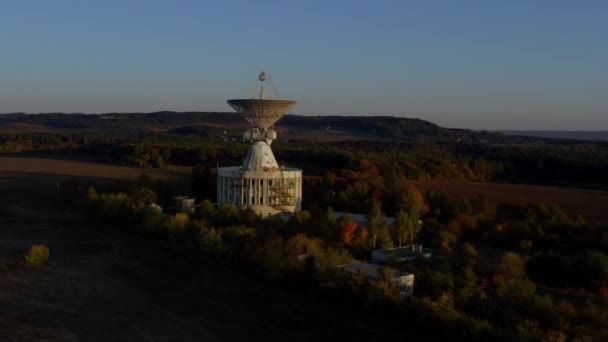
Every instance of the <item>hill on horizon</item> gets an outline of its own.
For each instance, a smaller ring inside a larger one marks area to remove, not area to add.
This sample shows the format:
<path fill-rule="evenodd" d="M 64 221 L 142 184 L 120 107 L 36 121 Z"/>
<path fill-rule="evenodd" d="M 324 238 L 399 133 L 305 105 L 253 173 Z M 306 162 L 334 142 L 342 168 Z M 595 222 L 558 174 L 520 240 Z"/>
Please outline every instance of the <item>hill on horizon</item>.
<path fill-rule="evenodd" d="M 0 132 L 11 133 L 69 131 L 124 131 L 169 133 L 184 135 L 196 135 L 205 137 L 226 135 L 234 137 L 240 137 L 243 130 L 250 127 L 240 114 L 233 112 L 182 112 L 161 111 L 149 113 L 106 113 L 102 114 L 64 113 L 44 113 L 36 114 L 12 113 L 0 115 Z M 540 139 L 507 135 L 497 132 L 476 131 L 465 129 L 446 128 L 422 119 L 390 116 L 306 116 L 289 114 L 280 119 L 275 126 L 281 140 L 307 140 L 321 142 L 353 140 L 397 140 L 427 138 L 435 141 L 456 142 L 476 142 L 514 143 L 527 142 Z"/>
<path fill-rule="evenodd" d="M 591 131 L 585 130 L 501 130 L 497 132 L 510 135 L 537 137 L 552 139 L 569 139 L 573 140 L 596 141 L 608 141 L 608 131 L 595 130 Z"/>

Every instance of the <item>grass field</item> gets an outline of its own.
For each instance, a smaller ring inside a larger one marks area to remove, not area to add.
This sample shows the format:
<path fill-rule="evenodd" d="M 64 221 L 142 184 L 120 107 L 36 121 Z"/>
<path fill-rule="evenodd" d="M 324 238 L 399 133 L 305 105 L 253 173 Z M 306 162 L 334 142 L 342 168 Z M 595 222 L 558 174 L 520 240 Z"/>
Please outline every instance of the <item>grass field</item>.
<path fill-rule="evenodd" d="M 364 312 L 328 303 L 319 298 L 268 285 L 225 266 L 213 259 L 179 254 L 163 241 L 146 239 L 131 232 L 120 231 L 88 220 L 79 213 L 63 206 L 55 185 L 67 179 L 90 180 L 133 178 L 138 176 L 143 170 L 83 162 L 28 158 L 0 157 L 0 341 L 287 341 L 347 340 L 352 341 L 394 341 L 402 339 L 392 332 L 392 323 L 381 321 Z M 29 269 L 19 264 L 28 247 L 38 243 L 46 244 L 51 250 L 50 265 L 37 269 Z M 167 176 L 164 171 L 144 170 L 157 177 Z"/>

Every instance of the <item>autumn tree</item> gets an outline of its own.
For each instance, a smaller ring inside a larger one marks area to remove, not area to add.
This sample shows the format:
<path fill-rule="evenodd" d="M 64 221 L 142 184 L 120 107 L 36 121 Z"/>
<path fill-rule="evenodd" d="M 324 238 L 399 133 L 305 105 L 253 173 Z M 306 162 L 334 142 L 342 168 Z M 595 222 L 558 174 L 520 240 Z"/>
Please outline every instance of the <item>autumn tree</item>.
<path fill-rule="evenodd" d="M 369 230 L 371 241 L 371 245 L 374 250 L 379 247 L 384 248 L 389 248 L 393 246 L 393 244 L 388 227 L 385 214 L 381 210 L 381 201 L 374 201 L 370 212 L 368 216 L 368 225 L 367 227 Z"/>
<path fill-rule="evenodd" d="M 199 201 L 199 205 L 196 209 L 196 212 L 197 216 L 207 219 L 211 218 L 214 213 L 215 209 L 213 204 L 211 200 L 210 199 L 206 199 L 200 202 Z"/>
<path fill-rule="evenodd" d="M 138 207 L 142 207 L 148 204 L 157 202 L 158 198 L 157 194 L 152 190 L 148 188 L 144 187 L 139 187 L 131 194 L 131 198 L 134 204 Z"/>
<path fill-rule="evenodd" d="M 352 245 L 356 247 L 364 247 L 368 241 L 369 231 L 367 228 L 360 228 L 362 229 L 357 229 L 356 233 L 352 241 Z"/>
<path fill-rule="evenodd" d="M 166 233 L 168 240 L 174 243 L 180 242 L 183 238 L 186 226 L 190 222 L 188 215 L 185 213 L 176 213 L 175 215 L 168 218 L 162 225 L 162 226 Z"/>
<path fill-rule="evenodd" d="M 421 216 L 428 211 L 428 206 L 424 202 L 424 198 L 423 196 L 416 186 L 410 183 L 406 183 L 401 186 L 399 198 L 399 208 L 405 210 L 408 214 L 411 221 L 418 222 Z"/>
<path fill-rule="evenodd" d="M 499 268 L 500 272 L 507 278 L 526 278 L 525 259 L 518 254 L 513 252 L 508 252 L 503 255 Z"/>
<path fill-rule="evenodd" d="M 340 232 L 341 240 L 345 245 L 352 245 L 355 234 L 357 230 L 357 223 L 353 220 L 348 219 L 344 221 L 341 225 L 341 226 Z"/>
<path fill-rule="evenodd" d="M 409 238 L 412 246 L 414 242 L 414 238 L 420 229 L 419 219 L 417 219 L 409 214 L 410 213 L 402 209 L 396 213 L 396 217 L 394 225 L 394 234 L 397 241 L 399 247 Z"/>
<path fill-rule="evenodd" d="M 398 247 L 401 247 L 403 242 L 407 239 L 410 218 L 408 213 L 402 210 L 398 210 L 400 211 L 396 213 L 396 217 L 394 225 L 394 234 L 397 241 Z"/>

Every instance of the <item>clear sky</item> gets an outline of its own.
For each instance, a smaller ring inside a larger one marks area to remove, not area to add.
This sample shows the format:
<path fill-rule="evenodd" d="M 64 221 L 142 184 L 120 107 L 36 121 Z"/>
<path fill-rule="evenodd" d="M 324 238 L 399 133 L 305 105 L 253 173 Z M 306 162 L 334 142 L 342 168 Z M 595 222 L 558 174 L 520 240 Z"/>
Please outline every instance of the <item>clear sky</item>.
<path fill-rule="evenodd" d="M 0 112 L 81 112 L 90 113 L 170 110 L 179 111 L 231 111 L 224 100 L 229 98 L 254 96 L 255 80 L 260 69 L 270 72 L 281 96 L 298 100 L 295 115 L 390 115 L 422 118 L 443 126 L 479 129 L 555 129 L 608 130 L 608 1 L 510 0 L 446 1 L 268 0 L 249 1 L 157 0 L 1 0 L 0 5 Z"/>

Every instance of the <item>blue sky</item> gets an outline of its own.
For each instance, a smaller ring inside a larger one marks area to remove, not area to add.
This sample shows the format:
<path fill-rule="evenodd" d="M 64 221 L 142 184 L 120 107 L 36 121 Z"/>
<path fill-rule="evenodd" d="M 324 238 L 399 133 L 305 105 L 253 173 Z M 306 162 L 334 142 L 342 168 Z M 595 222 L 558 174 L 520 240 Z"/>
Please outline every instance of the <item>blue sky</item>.
<path fill-rule="evenodd" d="M 280 96 L 297 100 L 296 115 L 390 115 L 421 118 L 444 126 L 478 129 L 608 129 L 608 1 L 481 0 L 477 1 L 316 1 L 260 0 L 256 1 L 122 0 L 87 1 L 5 0 L 0 2 L 0 112 L 83 112 L 90 113 L 170 110 L 181 111 L 230 111 L 225 99 L 254 96 L 256 74 L 261 70 L 270 71 Z"/>

